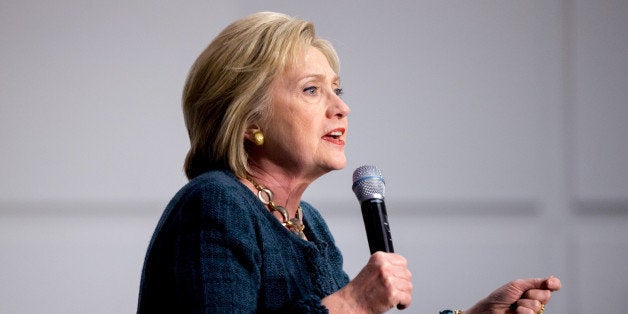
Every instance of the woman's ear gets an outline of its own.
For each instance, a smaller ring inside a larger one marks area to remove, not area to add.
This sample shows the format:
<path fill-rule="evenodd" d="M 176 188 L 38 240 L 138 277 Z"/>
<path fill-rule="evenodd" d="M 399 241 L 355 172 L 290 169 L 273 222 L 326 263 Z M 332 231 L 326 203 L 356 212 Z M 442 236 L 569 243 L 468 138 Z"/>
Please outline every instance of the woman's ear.
<path fill-rule="evenodd" d="M 264 142 L 264 137 L 260 127 L 256 125 L 251 126 L 245 130 L 244 137 L 249 141 L 257 146 L 262 146 Z"/>

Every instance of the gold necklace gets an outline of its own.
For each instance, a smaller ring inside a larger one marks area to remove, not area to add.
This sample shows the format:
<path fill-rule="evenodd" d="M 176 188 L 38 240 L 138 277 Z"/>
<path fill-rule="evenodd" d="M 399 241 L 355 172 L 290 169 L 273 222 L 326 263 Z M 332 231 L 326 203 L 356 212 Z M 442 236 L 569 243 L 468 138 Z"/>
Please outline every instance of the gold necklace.
<path fill-rule="evenodd" d="M 269 207 L 272 212 L 278 211 L 282 216 L 283 220 L 282 225 L 286 227 L 290 231 L 302 239 L 306 239 L 305 235 L 303 231 L 305 227 L 302 221 L 302 211 L 301 206 L 298 207 L 294 218 L 290 219 L 287 211 L 285 207 L 277 205 L 273 202 L 273 193 L 267 188 L 259 184 L 250 177 L 246 177 L 255 187 L 258 191 L 258 197 L 263 204 Z"/>

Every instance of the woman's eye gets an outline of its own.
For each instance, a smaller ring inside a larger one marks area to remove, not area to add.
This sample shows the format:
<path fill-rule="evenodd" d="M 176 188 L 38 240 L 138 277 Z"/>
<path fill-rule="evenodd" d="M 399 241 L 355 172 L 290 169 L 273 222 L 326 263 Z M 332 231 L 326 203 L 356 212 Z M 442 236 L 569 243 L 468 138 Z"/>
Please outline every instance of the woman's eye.
<path fill-rule="evenodd" d="M 317 87 L 313 86 L 309 87 L 308 87 L 303 90 L 306 93 L 310 95 L 316 95 L 317 89 Z"/>
<path fill-rule="evenodd" d="M 342 96 L 343 94 L 343 89 L 341 88 L 336 88 L 334 91 L 337 96 Z"/>

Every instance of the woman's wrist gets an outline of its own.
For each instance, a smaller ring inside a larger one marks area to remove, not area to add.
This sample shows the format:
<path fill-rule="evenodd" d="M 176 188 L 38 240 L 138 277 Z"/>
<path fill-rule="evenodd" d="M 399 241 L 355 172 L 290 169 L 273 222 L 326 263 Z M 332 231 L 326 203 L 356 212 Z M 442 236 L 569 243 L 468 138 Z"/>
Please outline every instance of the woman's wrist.
<path fill-rule="evenodd" d="M 328 310 L 330 314 L 335 313 L 348 313 L 353 314 L 362 313 L 357 301 L 351 297 L 350 289 L 352 288 L 348 285 L 330 295 L 322 299 L 321 302 Z"/>

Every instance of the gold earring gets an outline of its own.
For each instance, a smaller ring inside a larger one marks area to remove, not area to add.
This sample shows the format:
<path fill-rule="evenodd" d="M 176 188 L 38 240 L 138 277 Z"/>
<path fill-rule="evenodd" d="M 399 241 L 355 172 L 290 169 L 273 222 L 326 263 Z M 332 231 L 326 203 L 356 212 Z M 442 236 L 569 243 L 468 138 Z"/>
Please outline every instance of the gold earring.
<path fill-rule="evenodd" d="M 264 136 L 262 132 L 261 131 L 257 131 L 253 134 L 254 140 L 255 145 L 260 146 L 262 146 L 264 143 Z"/>

